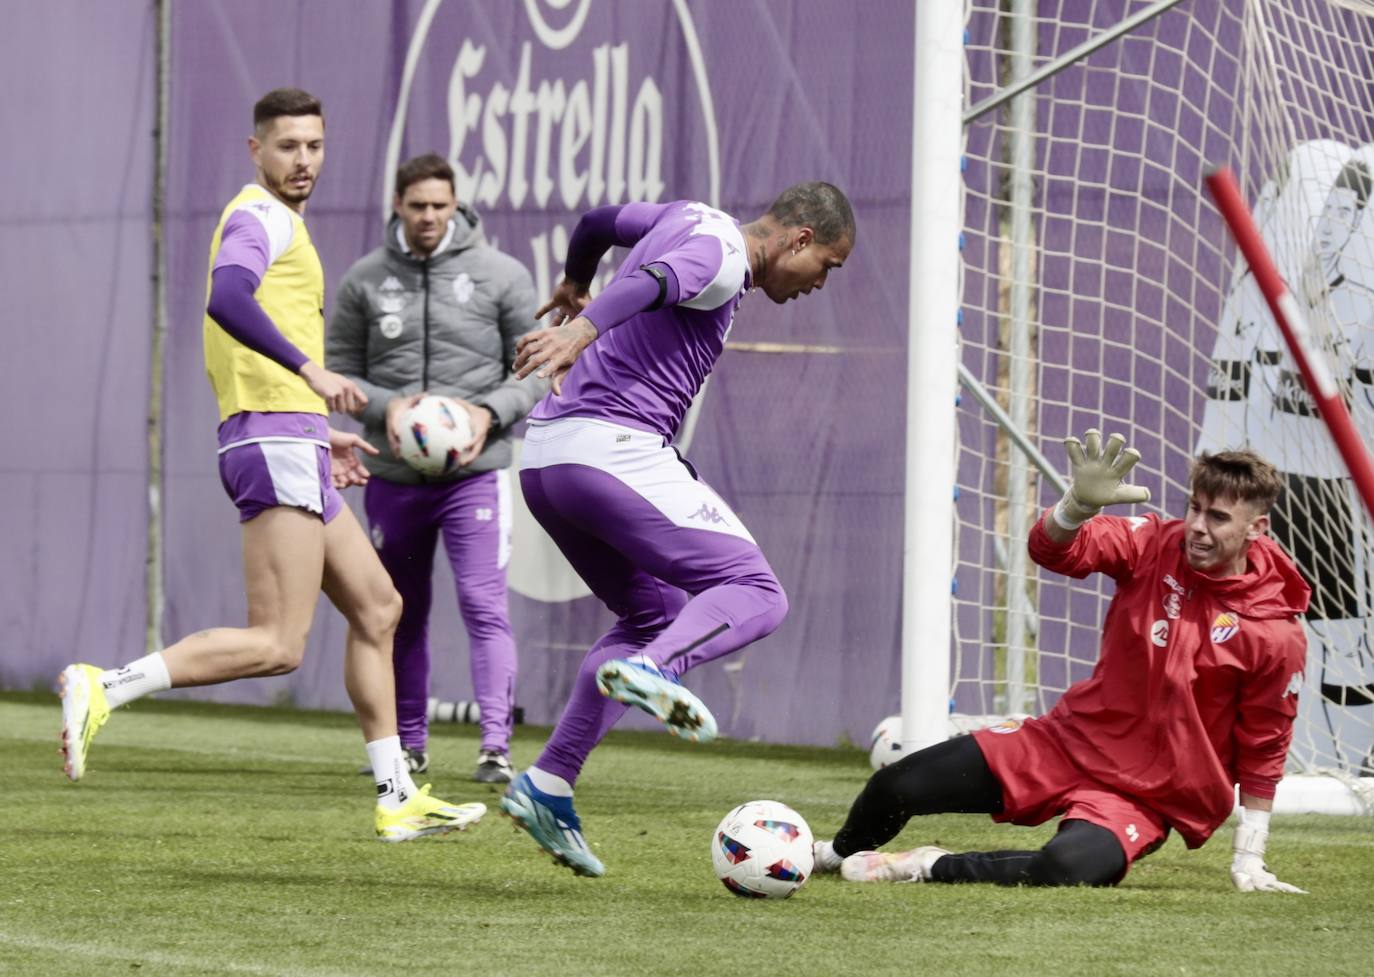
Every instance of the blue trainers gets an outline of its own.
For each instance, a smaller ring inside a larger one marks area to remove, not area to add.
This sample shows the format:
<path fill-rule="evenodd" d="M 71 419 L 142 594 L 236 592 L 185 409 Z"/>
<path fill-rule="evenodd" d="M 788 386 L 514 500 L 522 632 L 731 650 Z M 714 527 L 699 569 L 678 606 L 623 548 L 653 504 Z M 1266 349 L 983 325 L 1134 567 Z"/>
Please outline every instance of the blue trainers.
<path fill-rule="evenodd" d="M 521 773 L 511 784 L 501 801 L 502 809 L 519 827 L 523 829 L 558 863 L 568 867 L 578 876 L 597 877 L 604 875 L 604 865 L 591 852 L 580 830 L 580 821 L 574 810 L 571 797 L 559 797 L 542 792 L 535 787 L 526 773 Z"/>
<path fill-rule="evenodd" d="M 704 703 L 682 685 L 675 676 L 665 675 L 649 658 L 637 657 L 607 661 L 597 670 L 597 685 L 602 694 L 617 701 L 636 706 L 656 717 L 674 735 L 696 742 L 708 742 L 716 737 L 717 729 L 716 721 Z"/>

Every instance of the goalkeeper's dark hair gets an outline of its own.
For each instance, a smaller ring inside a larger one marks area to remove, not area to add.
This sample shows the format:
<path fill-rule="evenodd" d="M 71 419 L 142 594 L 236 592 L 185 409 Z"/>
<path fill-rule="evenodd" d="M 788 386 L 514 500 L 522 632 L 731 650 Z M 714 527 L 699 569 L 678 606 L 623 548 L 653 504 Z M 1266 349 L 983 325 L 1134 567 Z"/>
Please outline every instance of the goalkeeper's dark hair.
<path fill-rule="evenodd" d="M 324 117 L 320 100 L 306 91 L 296 88 L 279 88 L 268 92 L 254 105 L 253 118 L 255 130 L 261 131 L 268 123 L 282 116 L 320 116 L 322 123 Z"/>
<path fill-rule="evenodd" d="M 1284 482 L 1275 467 L 1251 450 L 1235 450 L 1215 453 L 1203 453 L 1193 463 L 1190 480 L 1192 492 L 1204 498 L 1219 500 L 1229 499 L 1250 503 L 1260 515 L 1268 513 L 1280 495 Z"/>
<path fill-rule="evenodd" d="M 854 242 L 856 228 L 853 210 L 845 194 L 832 184 L 817 181 L 796 184 L 783 191 L 771 205 L 767 214 L 784 227 L 809 227 L 814 231 L 816 241 L 823 245 L 833 244 L 842 239 Z"/>
<path fill-rule="evenodd" d="M 1342 189 L 1350 189 L 1356 194 L 1357 208 L 1362 209 L 1367 205 L 1373 183 L 1367 164 L 1359 160 L 1351 160 L 1344 165 L 1333 186 L 1333 190 Z"/>

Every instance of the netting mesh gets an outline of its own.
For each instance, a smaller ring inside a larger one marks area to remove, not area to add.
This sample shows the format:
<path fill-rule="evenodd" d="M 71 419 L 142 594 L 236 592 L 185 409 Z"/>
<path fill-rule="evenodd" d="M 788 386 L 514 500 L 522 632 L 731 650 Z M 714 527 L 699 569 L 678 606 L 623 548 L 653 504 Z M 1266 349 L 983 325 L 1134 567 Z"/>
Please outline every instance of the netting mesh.
<path fill-rule="evenodd" d="M 1135 480 L 1151 489 L 1154 509 L 1172 516 L 1184 512 L 1189 461 L 1197 450 L 1251 445 L 1284 471 L 1289 488 L 1274 515 L 1274 533 L 1295 556 L 1317 595 L 1308 621 L 1310 667 L 1290 765 L 1374 775 L 1374 660 L 1370 651 L 1370 524 L 1250 277 L 1238 260 L 1201 182 L 1209 164 L 1232 165 L 1282 272 L 1308 312 L 1368 445 L 1374 430 L 1374 217 L 1368 207 L 1374 136 L 1374 4 L 1321 0 L 1233 1 L 1176 7 L 1051 76 L 1021 99 L 985 114 L 967 125 L 962 351 L 966 390 L 959 413 L 953 709 L 974 716 L 1043 712 L 1094 664 L 1111 582 L 1099 576 L 1080 582 L 1040 573 L 1024 556 L 1025 531 L 1059 493 L 969 391 L 983 384 L 1029 441 L 1062 470 L 1062 437 L 1094 427 L 1121 431 L 1143 456 Z M 972 106 L 1149 5 L 1144 3 L 1040 2 L 1026 26 L 999 3 L 975 0 L 969 12 L 966 104 Z"/>

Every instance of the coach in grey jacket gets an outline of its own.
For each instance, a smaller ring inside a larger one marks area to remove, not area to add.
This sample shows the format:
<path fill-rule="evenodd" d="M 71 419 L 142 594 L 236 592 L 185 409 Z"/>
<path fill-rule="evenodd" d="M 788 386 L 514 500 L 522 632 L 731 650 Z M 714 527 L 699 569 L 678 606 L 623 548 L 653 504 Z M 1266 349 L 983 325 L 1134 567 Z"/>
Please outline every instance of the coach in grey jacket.
<path fill-rule="evenodd" d="M 430 657 L 427 638 L 433 560 L 437 538 L 442 535 L 456 582 L 459 605 L 469 637 L 472 680 L 482 734 L 475 780 L 502 784 L 512 777 L 508 757 L 516 671 L 516 650 L 509 620 L 506 580 L 510 525 L 510 489 L 505 470 L 511 462 L 510 430 L 546 392 L 546 384 L 515 380 L 511 370 L 517 338 L 536 326 L 534 289 L 527 269 L 485 242 L 478 216 L 455 200 L 453 170 L 440 156 L 429 154 L 404 162 L 397 172 L 395 208 L 381 247 L 356 262 L 341 283 L 327 337 L 327 367 L 357 381 L 370 399 L 360 414 L 367 439 L 382 452 L 366 459 L 371 476 L 364 493 L 372 540 L 404 601 L 394 645 L 399 737 L 413 772 L 426 770 Z M 473 421 L 474 441 L 460 456 L 458 470 L 440 479 L 423 476 L 400 459 L 397 447 L 398 420 L 423 392 L 453 397 L 465 405 Z"/>

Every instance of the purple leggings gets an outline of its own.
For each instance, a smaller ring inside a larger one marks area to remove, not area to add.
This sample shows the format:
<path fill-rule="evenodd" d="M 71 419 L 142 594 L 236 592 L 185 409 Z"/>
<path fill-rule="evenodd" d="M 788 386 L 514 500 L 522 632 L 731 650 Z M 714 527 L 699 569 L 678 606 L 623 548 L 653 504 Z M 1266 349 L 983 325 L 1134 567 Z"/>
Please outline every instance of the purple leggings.
<path fill-rule="evenodd" d="M 372 540 L 404 603 L 393 648 L 399 734 L 403 746 L 423 750 L 427 740 L 430 661 L 428 634 L 434 554 L 440 533 L 454 574 L 459 607 L 468 633 L 473 694 L 480 707 L 481 750 L 508 752 L 517 666 L 516 648 L 509 619 L 506 572 L 509 547 L 510 507 L 503 472 L 489 472 L 456 482 L 404 485 L 373 477 L 365 488 L 365 504 Z"/>

